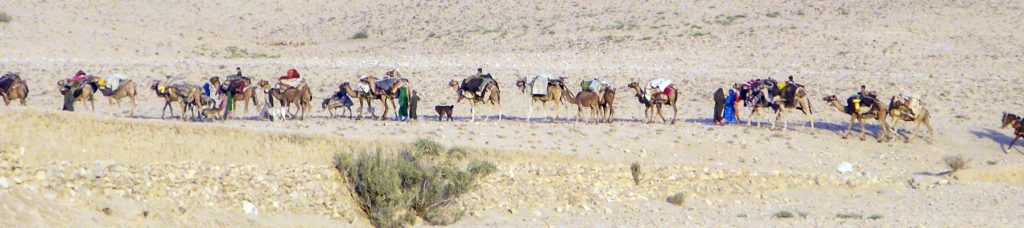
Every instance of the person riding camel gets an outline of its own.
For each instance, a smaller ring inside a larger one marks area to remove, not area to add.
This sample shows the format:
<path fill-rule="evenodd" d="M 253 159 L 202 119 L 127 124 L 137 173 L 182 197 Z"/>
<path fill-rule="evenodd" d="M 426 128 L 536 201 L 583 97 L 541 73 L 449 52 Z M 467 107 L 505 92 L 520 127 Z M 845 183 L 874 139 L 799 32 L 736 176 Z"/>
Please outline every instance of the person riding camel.
<path fill-rule="evenodd" d="M 288 69 L 286 75 L 278 77 L 278 82 L 277 84 L 281 86 L 281 89 L 286 90 L 292 88 L 296 88 L 302 85 L 302 81 L 301 77 L 299 73 L 296 69 Z"/>

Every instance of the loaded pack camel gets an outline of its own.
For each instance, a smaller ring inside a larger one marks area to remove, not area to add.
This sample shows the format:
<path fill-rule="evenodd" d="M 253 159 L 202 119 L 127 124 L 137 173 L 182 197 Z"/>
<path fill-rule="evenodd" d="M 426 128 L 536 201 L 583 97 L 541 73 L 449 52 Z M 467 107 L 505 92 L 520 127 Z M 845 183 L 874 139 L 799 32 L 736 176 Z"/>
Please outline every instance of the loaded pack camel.
<path fill-rule="evenodd" d="M 255 109 L 256 110 L 261 110 L 261 105 L 258 101 L 257 96 L 257 85 L 253 85 L 250 78 L 244 77 L 240 79 L 236 79 L 236 82 L 227 82 L 230 84 L 224 90 L 230 89 L 234 86 L 240 86 L 244 88 L 239 92 L 232 94 L 232 99 L 230 111 L 235 113 L 237 104 L 240 102 L 244 103 L 244 113 L 250 113 L 249 108 L 251 102 Z M 222 88 L 222 87 L 219 81 L 214 81 L 212 85 L 215 88 Z M 200 100 L 205 102 L 206 98 Z M 259 83 L 267 82 L 265 80 Z M 265 88 L 264 92 L 268 92 Z M 234 84 L 232 87 L 231 84 Z"/>
<path fill-rule="evenodd" d="M 26 102 L 29 91 L 26 81 L 22 79 L 18 73 L 9 72 L 0 77 L 0 94 L 3 98 L 5 106 L 8 106 L 12 100 L 19 100 L 19 103 L 23 106 L 27 106 Z"/>
<path fill-rule="evenodd" d="M 90 107 L 91 111 L 95 112 L 95 102 L 94 94 L 99 89 L 99 85 L 91 79 L 86 79 L 76 83 L 69 84 L 68 80 L 62 79 L 57 82 L 61 95 L 65 95 L 65 102 L 71 104 L 64 104 L 73 107 L 76 102 L 88 102 Z"/>
<path fill-rule="evenodd" d="M 297 108 L 296 113 L 300 113 L 299 118 L 300 120 L 304 119 L 305 113 L 310 109 L 312 100 L 311 90 L 308 85 L 303 84 L 297 88 L 291 88 L 283 89 L 279 86 L 272 88 L 266 80 L 260 80 L 259 85 L 265 92 L 268 96 L 268 104 L 272 107 L 274 104 L 274 99 L 279 100 L 282 106 L 288 108 L 291 115 L 290 108 L 294 103 Z"/>
<path fill-rule="evenodd" d="M 353 117 L 351 108 L 352 104 L 350 103 L 347 104 L 337 97 L 324 98 L 320 106 L 325 110 L 329 112 L 331 118 L 333 118 L 335 115 L 334 111 L 339 108 L 342 109 L 338 116 L 343 115 L 347 112 L 349 119 Z"/>
<path fill-rule="evenodd" d="M 1010 143 L 1008 147 L 1004 149 L 1004 153 L 1008 153 L 1008 152 L 1019 139 L 1024 138 L 1024 123 L 1022 123 L 1023 119 L 1018 115 L 1006 113 L 1004 112 L 1002 116 L 1002 124 L 1001 128 L 1011 127 L 1013 130 L 1014 139 Z"/>
<path fill-rule="evenodd" d="M 763 115 L 762 110 L 767 109 L 774 111 L 775 117 L 770 129 L 775 129 L 777 123 L 781 122 L 784 130 L 788 130 L 788 123 L 784 119 L 785 113 L 797 110 L 804 114 L 810 124 L 810 128 L 814 128 L 813 112 L 810 101 L 802 85 L 787 85 L 783 90 L 776 89 L 773 92 L 767 88 L 775 88 L 775 84 L 769 84 L 764 86 L 759 86 L 758 93 L 764 96 L 777 96 L 778 99 L 769 99 L 773 101 L 764 100 L 763 102 L 756 101 L 752 103 L 752 110 L 748 118 L 747 125 L 750 126 L 753 120 L 759 118 Z M 760 127 L 761 123 L 759 120 L 756 127 Z"/>
<path fill-rule="evenodd" d="M 498 83 L 494 80 L 486 80 L 481 77 L 471 77 L 462 80 L 461 82 L 453 80 L 448 83 L 449 87 L 453 89 L 458 97 L 456 102 L 461 102 L 462 99 L 469 99 L 470 101 L 471 122 L 476 120 L 475 119 L 476 108 L 478 104 L 488 104 L 496 106 L 498 110 L 498 120 L 500 121 L 502 117 L 502 112 L 500 96 L 500 89 Z M 485 77 L 491 77 L 489 73 Z"/>
<path fill-rule="evenodd" d="M 647 92 L 645 88 L 641 88 L 642 86 L 637 82 L 632 82 L 627 85 L 628 88 L 634 89 L 639 102 L 645 106 L 645 118 L 647 123 L 652 123 L 654 111 L 656 109 L 656 114 L 661 118 L 662 122 L 667 122 L 662 113 L 662 106 L 664 105 L 671 106 L 673 110 L 673 114 L 671 124 L 675 124 L 678 110 L 676 106 L 679 92 L 675 85 L 669 85 L 671 92 L 669 93 L 658 92 L 656 96 L 654 96 L 649 99 L 645 95 Z"/>
<path fill-rule="evenodd" d="M 914 136 L 921 128 L 922 124 L 929 129 L 929 138 L 927 139 L 930 143 L 934 136 L 934 130 L 930 123 L 930 114 L 926 108 L 922 105 L 918 104 L 919 107 L 916 113 L 911 114 L 911 108 L 894 96 L 890 101 L 889 109 L 888 113 L 893 120 L 893 124 L 892 127 L 897 134 L 899 133 L 898 128 L 900 121 L 911 123 L 911 122 L 916 125 L 914 130 L 910 132 L 910 135 L 903 136 L 908 144 Z M 916 100 L 913 102 L 920 102 L 920 100 Z"/>
<path fill-rule="evenodd" d="M 124 79 L 117 88 L 110 88 L 105 86 L 101 86 L 98 91 L 104 96 L 107 97 L 110 104 L 115 105 L 115 107 L 120 107 L 120 100 L 124 98 L 130 98 L 131 106 L 129 116 L 134 118 L 134 113 L 136 106 L 136 98 L 137 94 L 136 87 L 135 83 L 129 79 Z M 99 77 L 94 77 L 89 80 L 93 83 L 97 83 L 100 79 Z"/>
<path fill-rule="evenodd" d="M 356 116 L 355 120 L 361 120 L 363 117 L 363 111 L 368 109 L 372 109 L 372 101 L 379 98 L 379 96 L 363 90 L 354 90 L 349 82 L 344 82 L 338 87 L 351 98 L 359 101 L 359 112 Z M 371 119 L 377 119 L 376 115 L 372 112 L 370 112 Z"/>
<path fill-rule="evenodd" d="M 158 81 L 153 83 L 150 88 L 154 91 L 157 96 L 164 99 L 165 103 L 162 109 L 161 116 L 162 120 L 165 116 L 166 112 L 169 108 L 172 118 L 173 116 L 173 108 L 172 103 L 177 103 L 181 107 L 182 113 L 179 115 L 180 119 L 185 120 L 185 113 L 192 109 L 192 117 L 196 118 L 196 112 L 195 107 L 201 98 L 202 92 L 200 88 L 196 86 L 187 84 L 181 84 L 165 85 Z"/>
<path fill-rule="evenodd" d="M 549 101 L 552 107 L 555 111 L 555 116 L 551 120 L 553 121 L 557 119 L 564 105 L 563 101 L 571 100 L 572 95 L 565 88 L 565 86 L 561 78 L 553 79 L 548 82 L 546 86 L 546 94 L 540 95 L 530 94 L 532 100 L 529 108 L 527 120 L 529 122 L 532 118 L 533 107 L 539 102 L 546 113 L 548 111 L 546 107 Z M 516 85 L 523 94 L 532 93 L 531 91 L 527 91 L 529 87 L 534 86 L 533 84 L 529 86 L 526 77 L 517 81 Z"/>
<path fill-rule="evenodd" d="M 864 120 L 873 119 L 877 120 L 881 127 L 881 131 L 877 138 L 879 142 L 880 142 L 890 139 L 890 128 L 886 119 L 889 109 L 875 99 L 871 95 L 864 97 L 873 100 L 873 102 L 868 111 L 862 112 L 853 107 L 843 105 L 839 99 L 834 95 L 824 96 L 823 100 L 836 108 L 840 112 L 850 115 L 851 118 L 847 129 L 843 138 L 848 138 L 852 130 L 853 125 L 855 121 L 859 122 L 861 134 L 860 140 L 865 140 L 865 134 Z"/>

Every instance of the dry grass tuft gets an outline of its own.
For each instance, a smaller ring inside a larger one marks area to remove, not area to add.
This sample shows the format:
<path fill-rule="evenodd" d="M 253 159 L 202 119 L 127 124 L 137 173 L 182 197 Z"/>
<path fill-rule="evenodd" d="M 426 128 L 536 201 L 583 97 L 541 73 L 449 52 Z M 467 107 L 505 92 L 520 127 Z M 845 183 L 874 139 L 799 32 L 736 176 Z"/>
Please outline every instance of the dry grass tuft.
<path fill-rule="evenodd" d="M 686 197 L 685 193 L 681 192 L 673 195 L 668 198 L 667 201 L 672 204 L 679 206 L 681 206 L 685 203 Z"/>
<path fill-rule="evenodd" d="M 967 169 L 971 160 L 971 159 L 967 158 L 963 155 L 957 155 L 955 156 L 948 156 L 944 157 L 943 161 L 950 169 L 950 173 L 954 173 L 960 170 Z"/>
<path fill-rule="evenodd" d="M 640 164 L 637 162 L 633 162 L 630 168 L 634 183 L 639 187 L 640 183 L 642 173 Z"/>

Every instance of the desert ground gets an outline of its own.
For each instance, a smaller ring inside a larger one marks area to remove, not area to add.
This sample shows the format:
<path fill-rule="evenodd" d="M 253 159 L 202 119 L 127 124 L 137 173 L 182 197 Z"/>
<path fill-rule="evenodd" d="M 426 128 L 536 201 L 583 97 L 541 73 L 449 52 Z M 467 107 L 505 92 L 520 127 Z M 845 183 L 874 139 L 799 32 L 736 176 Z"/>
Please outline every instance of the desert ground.
<path fill-rule="evenodd" d="M 2 1 L 0 10 L 9 20 L 0 20 L 0 72 L 18 72 L 31 89 L 27 107 L 14 103 L 0 108 L 0 209 L 0 227 L 60 226 L 269 226 L 336 227 L 373 225 L 346 175 L 334 167 L 337 154 L 361 155 L 374 150 L 400 154 L 421 138 L 467 150 L 466 159 L 492 161 L 498 171 L 478 179 L 475 187 L 454 202 L 466 215 L 450 225 L 469 227 L 708 227 L 712 226 L 775 227 L 1013 227 L 1024 222 L 1024 143 L 1006 151 L 1014 131 L 1000 128 L 1002 112 L 1024 114 L 1024 21 L 1021 1 L 867 1 L 858 3 L 785 1 L 485 1 Z M 148 86 L 157 80 L 180 79 L 199 85 L 211 77 L 232 74 L 235 67 L 257 80 L 272 80 L 294 67 L 313 89 L 313 111 L 306 119 L 271 122 L 257 118 L 258 107 L 242 110 L 227 121 L 186 121 L 160 118 L 163 101 Z M 742 123 L 716 127 L 712 122 L 713 90 L 755 78 L 791 76 L 807 87 L 814 115 L 787 112 L 788 130 L 746 125 L 750 108 L 742 109 Z M 318 105 L 344 82 L 354 82 L 362 75 L 380 75 L 397 68 L 422 98 L 417 122 L 332 117 Z M 867 121 L 868 138 L 842 137 L 851 118 L 821 99 L 829 94 L 844 98 L 855 93 L 861 84 L 887 98 L 907 89 L 916 93 L 930 113 L 935 138 L 922 131 L 908 143 L 903 137 L 915 128 L 902 123 L 898 140 L 877 142 L 878 122 Z M 617 90 L 614 123 L 577 123 L 577 106 L 563 104 L 561 112 L 534 106 L 530 122 L 530 98 L 515 87 L 515 80 L 540 74 L 566 76 L 571 91 L 579 91 L 578 81 L 598 76 L 609 80 Z M 57 82 L 79 70 L 98 75 L 125 74 L 138 84 L 136 116 L 129 118 L 127 105 L 116 106 L 97 94 L 95 111 L 76 103 L 76 112 L 63 112 Z M 668 78 L 680 89 L 677 124 L 645 123 L 643 108 L 626 83 Z M 475 123 L 469 121 L 469 103 L 456 103 L 456 94 L 446 83 L 472 75 L 478 67 L 494 75 L 501 88 L 501 107 L 481 106 Z M 433 105 L 455 104 L 456 122 L 438 122 Z M 943 160 L 951 155 L 966 158 L 968 168 L 952 172 Z M 640 183 L 634 183 L 631 165 L 641 166 Z M 679 192 L 686 201 L 678 205 L 666 200 Z M 433 223 L 418 218 L 410 225 L 429 226 Z M 846 162 L 853 170 L 837 171 Z"/>

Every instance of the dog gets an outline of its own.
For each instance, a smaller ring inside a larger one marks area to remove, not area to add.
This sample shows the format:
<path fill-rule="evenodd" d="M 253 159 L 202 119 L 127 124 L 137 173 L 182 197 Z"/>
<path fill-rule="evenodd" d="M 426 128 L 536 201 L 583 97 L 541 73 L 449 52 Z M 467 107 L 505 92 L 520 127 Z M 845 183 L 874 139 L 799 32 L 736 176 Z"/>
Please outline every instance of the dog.
<path fill-rule="evenodd" d="M 285 120 L 288 115 L 287 113 L 287 109 L 284 107 L 274 107 L 272 108 L 268 106 L 264 106 L 264 109 L 262 110 L 260 114 L 261 118 L 266 119 L 273 121 Z"/>
<path fill-rule="evenodd" d="M 223 108 L 204 108 L 200 113 L 200 119 L 206 120 L 204 119 L 222 120 L 223 114 Z"/>
<path fill-rule="evenodd" d="M 438 121 L 442 121 L 443 117 L 447 116 L 447 120 L 450 121 L 454 121 L 452 114 L 454 106 L 455 105 L 439 105 L 435 106 L 435 109 L 438 114 Z"/>

